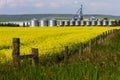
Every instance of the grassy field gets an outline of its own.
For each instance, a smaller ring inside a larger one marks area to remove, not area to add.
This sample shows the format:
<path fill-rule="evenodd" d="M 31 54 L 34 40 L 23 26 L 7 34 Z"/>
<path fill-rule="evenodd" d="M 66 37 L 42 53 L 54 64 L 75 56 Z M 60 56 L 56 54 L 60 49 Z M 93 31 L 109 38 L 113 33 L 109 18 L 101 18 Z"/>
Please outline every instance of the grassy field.
<path fill-rule="evenodd" d="M 46 27 L 42 28 L 38 27 L 32 28 L 24 28 L 20 27 L 14 28 L 4 27 L 0 27 L 0 58 L 0 62 L 3 62 L 11 60 L 12 56 L 12 38 L 19 38 L 21 39 L 21 43 L 20 45 L 21 51 L 20 49 L 21 54 L 27 54 L 31 53 L 31 48 L 38 48 L 39 50 L 39 56 L 44 54 L 47 55 L 47 54 L 52 55 L 57 54 L 63 51 L 64 47 L 64 46 L 68 45 L 70 49 L 73 49 L 75 45 L 80 43 L 81 42 L 86 42 L 92 38 L 93 38 L 105 31 L 110 30 L 116 28 L 120 28 L 118 27 Z"/>
<path fill-rule="evenodd" d="M 94 46 L 91 53 L 86 52 L 80 59 L 78 55 L 79 54 L 76 54 L 70 57 L 67 63 L 63 63 L 55 64 L 51 66 L 47 65 L 45 66 L 41 65 L 41 64 L 35 67 L 30 66 L 32 65 L 27 64 L 27 59 L 22 65 L 13 67 L 6 63 L 7 64 L 0 64 L 0 80 L 120 80 L 120 47 L 120 33 L 118 33 L 110 39 L 108 39 L 105 43 Z M 94 27 L 87 28 L 89 27 L 85 27 L 84 30 L 86 30 L 82 33 L 86 34 L 88 33 L 84 33 L 85 31 L 90 30 L 91 30 L 88 35 L 90 35 L 92 33 L 95 35 L 91 37 L 91 38 L 109 29 L 113 29 L 111 28 L 96 27 L 92 28 Z M 72 30 L 76 30 L 75 32 L 80 29 L 80 30 L 84 27 L 80 28 L 79 28 L 75 27 L 77 28 L 72 28 Z M 15 28 L 13 30 L 18 32 L 20 28 Z M 33 32 L 35 29 L 35 31 L 40 30 L 37 28 L 33 28 Z M 58 28 L 52 28 L 51 29 L 55 30 Z M 90 39 L 90 36 L 89 36 L 86 40 Z M 28 31 L 32 29 L 28 28 Z M 70 29 L 71 31 L 71 27 L 66 29 Z M 7 31 L 9 31 L 10 27 Z M 62 28 L 60 29 L 64 29 L 66 28 Z M 23 37 L 23 41 L 24 43 L 24 39 Z M 22 28 L 21 28 L 22 30 L 24 29 Z M 76 40 L 78 38 L 77 36 Z M 24 30 L 25 31 L 27 28 Z M 39 28 L 41 29 L 43 28 Z M 94 30 L 94 34 L 93 32 Z M 95 33 L 96 31 L 96 35 Z M 26 34 L 28 34 L 27 32 Z M 20 38 L 22 38 L 21 36 Z M 8 54 L 10 54 L 9 52 Z M 98 30 L 100 31 L 97 31 Z M 79 31 L 78 32 L 79 34 Z"/>

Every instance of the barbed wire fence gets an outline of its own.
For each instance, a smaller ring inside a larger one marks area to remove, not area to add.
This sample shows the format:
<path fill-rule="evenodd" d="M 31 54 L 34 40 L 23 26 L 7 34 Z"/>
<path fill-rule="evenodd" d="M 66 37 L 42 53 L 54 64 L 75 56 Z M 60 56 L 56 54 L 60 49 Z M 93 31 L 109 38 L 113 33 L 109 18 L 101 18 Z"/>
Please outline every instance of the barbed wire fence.
<path fill-rule="evenodd" d="M 78 53 L 81 58 L 82 54 L 83 56 L 85 52 L 87 52 L 91 53 L 92 47 L 96 45 L 100 44 L 104 42 L 108 39 L 113 36 L 117 33 L 120 32 L 120 29 L 114 29 L 112 30 L 106 31 L 92 39 L 91 38 L 88 42 L 84 43 L 80 42 L 81 43 L 71 46 L 63 45 L 60 47 L 56 47 L 43 49 L 33 48 L 31 47 L 26 45 L 26 47 L 30 48 L 29 49 L 31 48 L 31 53 L 22 55 L 20 55 L 20 39 L 18 38 L 13 38 L 12 52 L 13 64 L 16 65 L 20 64 L 20 61 L 23 59 L 27 58 L 31 58 L 32 60 L 32 64 L 35 65 L 36 65 L 41 62 L 46 59 L 46 61 L 50 61 L 49 60 L 54 63 L 54 60 L 58 60 L 56 62 L 62 61 L 65 62 L 69 59 L 69 56 L 75 54 L 73 53 Z"/>

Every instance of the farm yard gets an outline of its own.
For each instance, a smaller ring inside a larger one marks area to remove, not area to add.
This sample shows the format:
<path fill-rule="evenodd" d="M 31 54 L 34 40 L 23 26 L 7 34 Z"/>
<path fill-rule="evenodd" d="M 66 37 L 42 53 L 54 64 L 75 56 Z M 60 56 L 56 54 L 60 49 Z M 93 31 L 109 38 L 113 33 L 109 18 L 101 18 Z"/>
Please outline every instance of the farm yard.
<path fill-rule="evenodd" d="M 119 48 L 120 44 L 118 43 L 120 38 L 120 34 L 118 33 L 104 43 L 99 44 L 94 46 L 91 53 L 87 52 L 86 52 L 80 57 L 76 54 L 72 55 L 68 60 L 68 62 L 63 63 L 65 62 L 58 63 L 51 65 L 49 65 L 49 63 L 45 65 L 43 64 L 39 64 L 38 66 L 32 67 L 29 62 L 29 60 L 25 60 L 21 65 L 15 66 L 11 65 L 12 59 L 12 39 L 15 38 L 20 38 L 20 53 L 21 55 L 25 55 L 31 53 L 31 48 L 38 48 L 38 54 L 41 59 L 43 55 L 44 57 L 42 58 L 49 58 L 50 55 L 51 56 L 55 59 L 54 55 L 58 54 L 61 55 L 63 54 L 64 46 L 68 46 L 70 51 L 74 50 L 81 42 L 86 43 L 90 40 L 96 37 L 104 32 L 115 29 L 120 29 L 120 27 L 92 27 L 83 26 L 85 27 L 35 27 L 23 27 L 0 27 L 0 76 L 0 80 L 101 80 L 105 79 L 106 80 L 110 79 L 111 80 L 119 80 L 118 74 L 119 75 L 119 54 Z"/>
<path fill-rule="evenodd" d="M 120 80 L 120 13 L 119 9 L 120 5 L 119 6 L 120 0 L 98 0 L 100 1 L 92 0 L 68 0 L 70 1 L 64 0 L 49 0 L 51 1 L 45 0 L 1 0 L 0 7 L 0 80 Z M 115 6 L 112 5 L 115 4 Z"/>

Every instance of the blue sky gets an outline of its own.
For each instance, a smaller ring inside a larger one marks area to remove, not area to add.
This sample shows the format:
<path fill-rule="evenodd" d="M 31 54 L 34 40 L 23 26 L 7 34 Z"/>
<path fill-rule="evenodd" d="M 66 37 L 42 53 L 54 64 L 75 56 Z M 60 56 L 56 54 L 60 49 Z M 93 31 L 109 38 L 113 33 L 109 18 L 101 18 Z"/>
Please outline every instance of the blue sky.
<path fill-rule="evenodd" d="M 120 0 L 0 0 L 0 14 L 43 14 L 56 13 L 65 14 L 63 13 L 68 14 L 72 14 L 76 13 L 77 9 L 79 9 L 81 4 L 83 4 L 84 7 L 83 12 L 84 10 L 84 14 L 105 14 L 116 15 L 120 15 Z"/>

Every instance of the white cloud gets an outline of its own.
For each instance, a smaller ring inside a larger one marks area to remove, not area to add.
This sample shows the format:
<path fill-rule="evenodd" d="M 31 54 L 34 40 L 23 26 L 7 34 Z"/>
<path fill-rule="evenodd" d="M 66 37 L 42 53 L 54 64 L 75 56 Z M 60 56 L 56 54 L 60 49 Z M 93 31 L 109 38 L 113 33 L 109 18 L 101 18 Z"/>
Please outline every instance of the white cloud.
<path fill-rule="evenodd" d="M 50 5 L 50 7 L 57 8 L 61 6 L 61 3 L 59 3 L 51 2 Z"/>
<path fill-rule="evenodd" d="M 89 4 L 92 8 L 102 8 L 111 7 L 111 4 L 107 3 L 97 3 L 93 2 Z"/>
<path fill-rule="evenodd" d="M 0 0 L 2 3 L 1 4 L 5 6 L 6 5 L 8 7 L 12 7 L 23 6 L 27 6 L 31 3 L 35 4 L 34 3 L 34 0 Z M 4 1 L 5 4 L 3 4 Z"/>
<path fill-rule="evenodd" d="M 38 3 L 34 5 L 36 6 L 34 7 L 41 8 L 45 6 L 43 3 Z"/>
<path fill-rule="evenodd" d="M 63 7 L 63 6 L 67 7 L 72 6 L 72 5 L 74 2 L 74 0 L 68 0 L 70 1 L 64 0 L 52 0 L 52 1 L 48 3 L 50 7 L 54 8 Z"/>
<path fill-rule="evenodd" d="M 23 10 L 24 8 L 23 14 L 25 10 L 26 14 L 27 12 L 27 10 L 31 10 L 34 9 L 33 11 L 35 14 L 35 8 L 37 13 L 41 12 L 36 10 L 39 8 L 41 8 L 45 13 L 49 13 L 50 10 L 52 10 L 52 12 L 57 12 L 56 10 L 59 9 L 58 11 L 59 14 L 59 12 L 64 13 L 72 13 L 78 9 L 82 3 L 84 7 L 84 11 L 85 9 L 87 13 L 94 11 L 92 12 L 95 13 L 100 12 L 102 13 L 107 12 L 105 13 L 112 11 L 115 13 L 117 13 L 113 11 L 116 10 L 117 12 L 117 9 L 119 13 L 117 14 L 120 14 L 119 7 L 120 9 L 120 4 L 119 6 L 120 1 L 118 0 L 0 0 L 0 6 L 1 14 L 3 9 L 3 13 L 6 12 L 11 11 L 11 9 L 14 10 L 21 10 L 19 9 Z"/>
<path fill-rule="evenodd" d="M 22 0 L 7 0 L 7 5 L 11 7 L 23 6 L 24 5 L 26 1 Z"/>
<path fill-rule="evenodd" d="M 74 2 L 74 4 L 77 4 L 80 3 L 76 0 Z"/>
<path fill-rule="evenodd" d="M 0 0 L 0 9 L 2 9 L 6 4 L 6 0 L 2 0 L 4 1 Z"/>

